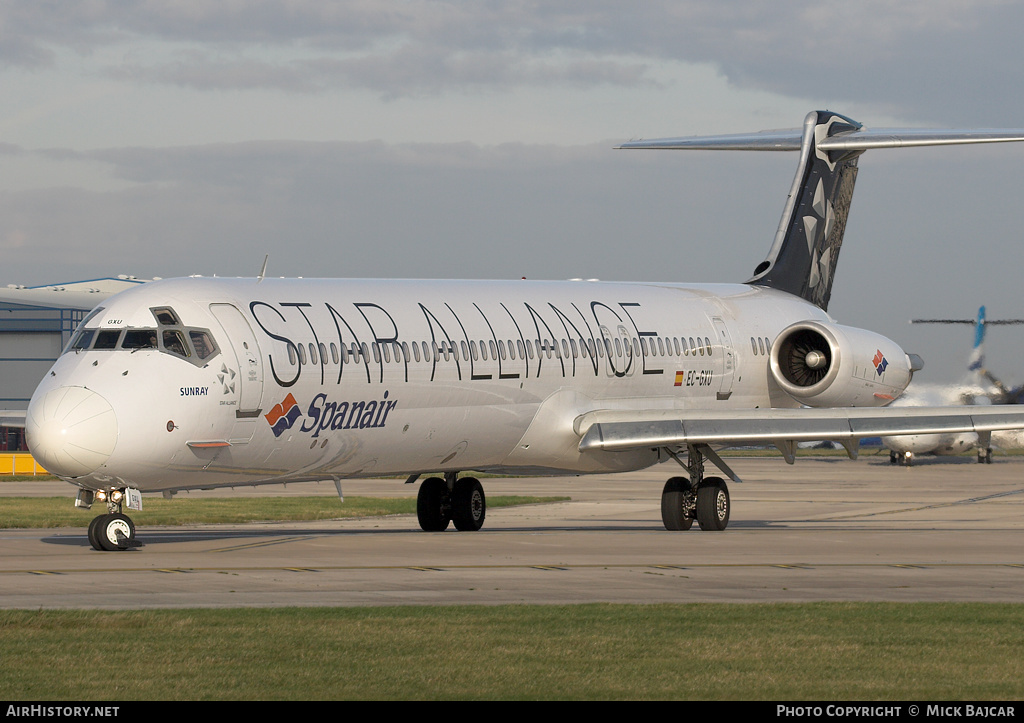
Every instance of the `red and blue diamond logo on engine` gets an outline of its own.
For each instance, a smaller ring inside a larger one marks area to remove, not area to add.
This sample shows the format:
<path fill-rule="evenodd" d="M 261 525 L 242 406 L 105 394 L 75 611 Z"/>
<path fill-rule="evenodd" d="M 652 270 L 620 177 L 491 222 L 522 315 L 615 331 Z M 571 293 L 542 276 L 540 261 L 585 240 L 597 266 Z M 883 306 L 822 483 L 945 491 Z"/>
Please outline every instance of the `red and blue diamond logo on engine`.
<path fill-rule="evenodd" d="M 880 350 L 876 350 L 876 353 L 873 359 L 877 374 L 881 376 L 887 368 L 888 363 L 883 354 Z"/>

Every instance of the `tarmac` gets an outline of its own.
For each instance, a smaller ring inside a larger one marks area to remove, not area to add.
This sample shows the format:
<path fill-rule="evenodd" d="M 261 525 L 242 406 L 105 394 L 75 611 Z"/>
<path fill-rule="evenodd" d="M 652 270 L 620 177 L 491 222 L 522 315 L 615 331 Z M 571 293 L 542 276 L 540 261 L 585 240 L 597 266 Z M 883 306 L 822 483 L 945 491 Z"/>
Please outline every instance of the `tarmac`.
<path fill-rule="evenodd" d="M 543 478 L 482 479 L 486 494 L 568 495 L 570 501 L 488 510 L 484 528 L 477 532 L 422 533 L 414 515 L 315 522 L 137 528 L 138 549 L 98 553 L 86 541 L 86 526 L 96 511 L 82 513 L 81 528 L 0 530 L 0 608 L 45 609 L 131 609 L 205 607 L 518 604 L 870 601 L 1021 602 L 1024 598 L 1024 457 L 996 456 L 992 465 L 980 465 L 971 457 L 922 459 L 910 468 L 890 466 L 887 454 L 862 454 L 857 461 L 838 456 L 801 458 L 791 467 L 778 456 L 728 458 L 743 483 L 729 482 L 733 512 L 726 531 L 666 532 L 660 519 L 660 494 L 666 478 L 683 473 L 674 462 L 626 474 Z M 341 504 L 331 482 L 188 493 L 192 495 L 324 495 L 324 504 Z M 345 480 L 344 496 L 414 496 L 417 487 L 398 480 Z M 0 481 L 0 497 L 65 495 L 72 506 L 75 488 L 60 481 L 17 483 Z"/>

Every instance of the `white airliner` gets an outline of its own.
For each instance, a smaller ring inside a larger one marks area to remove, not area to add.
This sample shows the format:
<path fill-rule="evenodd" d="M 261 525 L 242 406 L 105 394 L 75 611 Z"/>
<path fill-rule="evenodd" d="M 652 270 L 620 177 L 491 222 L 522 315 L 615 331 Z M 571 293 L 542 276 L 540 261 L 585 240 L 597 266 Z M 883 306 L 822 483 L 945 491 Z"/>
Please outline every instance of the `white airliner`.
<path fill-rule="evenodd" d="M 799 167 L 771 251 L 746 283 L 721 284 L 482 281 L 185 278 L 156 281 L 112 296 L 90 314 L 33 395 L 25 422 L 31 451 L 45 468 L 80 488 L 76 505 L 102 500 L 108 510 L 90 525 L 90 542 L 99 550 L 136 546 L 133 523 L 122 511 L 140 507 L 142 493 L 312 480 L 344 478 L 431 474 L 418 489 L 418 519 L 423 530 L 479 530 L 485 519 L 484 489 L 467 471 L 542 474 L 600 473 L 641 469 L 670 458 L 680 463 L 683 474 L 667 480 L 662 497 L 662 520 L 668 529 L 724 530 L 730 518 L 730 498 L 724 479 L 705 475 L 705 459 L 738 481 L 712 446 L 774 442 L 790 463 L 798 441 L 835 440 L 855 456 L 860 437 L 956 430 L 973 432 L 1024 427 L 1021 407 L 884 408 L 902 393 L 921 362 L 886 337 L 834 323 L 826 311 L 860 155 L 866 150 L 904 146 L 1024 140 L 1024 131 L 871 131 L 834 112 L 811 112 L 800 129 L 750 135 L 629 142 L 623 148 L 794 150 L 800 153 Z"/>
<path fill-rule="evenodd" d="M 974 344 L 968 360 L 967 377 L 961 384 L 914 386 L 896 404 L 916 406 L 960 404 L 1020 404 L 1024 399 L 1024 387 L 1008 387 L 988 370 L 985 363 L 984 342 L 987 327 L 993 325 L 1023 325 L 1024 319 L 986 319 L 986 309 L 981 306 L 976 319 L 914 319 L 911 324 L 975 325 Z M 1007 447 L 1021 446 L 1022 438 L 1020 431 L 999 433 L 994 443 L 991 433 L 940 432 L 936 433 L 883 437 L 882 444 L 890 450 L 890 463 L 911 466 L 915 456 L 927 454 L 942 456 L 957 455 L 977 448 L 978 463 L 992 463 L 992 445 Z"/>

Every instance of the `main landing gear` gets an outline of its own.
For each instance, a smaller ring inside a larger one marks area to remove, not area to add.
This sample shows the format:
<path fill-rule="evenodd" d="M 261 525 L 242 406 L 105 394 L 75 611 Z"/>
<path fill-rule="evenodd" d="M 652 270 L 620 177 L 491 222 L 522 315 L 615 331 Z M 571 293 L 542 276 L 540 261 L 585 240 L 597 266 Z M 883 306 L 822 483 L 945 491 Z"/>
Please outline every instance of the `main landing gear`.
<path fill-rule="evenodd" d="M 125 490 L 103 491 L 94 493 L 90 490 L 81 490 L 76 500 L 76 506 L 88 509 L 94 500 L 106 503 L 108 513 L 99 515 L 92 520 L 88 529 L 88 539 L 92 547 L 99 551 L 114 551 L 131 549 L 140 546 L 135 539 L 135 526 L 131 519 L 122 512 L 125 495 Z"/>
<path fill-rule="evenodd" d="M 427 478 L 421 485 L 417 499 L 417 515 L 420 526 L 424 531 L 437 532 L 446 530 L 451 521 L 459 531 L 476 531 L 482 527 L 486 513 L 486 500 L 482 486 L 477 478 L 467 477 L 457 479 L 457 473 L 448 472 L 444 478 L 436 477 Z"/>
<path fill-rule="evenodd" d="M 903 453 L 901 453 L 894 451 L 890 451 L 890 464 L 897 465 L 901 465 L 909 467 L 913 465 L 913 454 L 910 450 Z"/>
<path fill-rule="evenodd" d="M 667 530 L 678 531 L 690 530 L 694 519 L 703 531 L 721 531 L 727 527 L 730 514 L 730 498 L 726 482 L 720 477 L 704 477 L 704 457 L 708 456 L 734 480 L 739 480 L 707 445 L 688 445 L 687 459 L 685 465 L 671 449 L 668 453 L 688 471 L 688 477 L 671 477 L 663 488 L 661 507 L 663 523 Z"/>

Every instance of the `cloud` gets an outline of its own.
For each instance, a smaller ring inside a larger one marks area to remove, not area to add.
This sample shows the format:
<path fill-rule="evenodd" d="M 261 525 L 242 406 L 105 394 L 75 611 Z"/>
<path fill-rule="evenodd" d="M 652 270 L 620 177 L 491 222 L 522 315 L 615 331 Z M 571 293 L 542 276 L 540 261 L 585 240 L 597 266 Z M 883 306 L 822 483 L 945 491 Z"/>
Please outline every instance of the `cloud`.
<path fill-rule="evenodd" d="M 1 249 L 10 280 L 29 284 L 67 263 L 76 276 L 118 272 L 164 277 L 192 273 L 252 274 L 254 259 L 270 252 L 277 273 L 289 275 L 394 276 L 430 277 L 657 278 L 665 271 L 660 261 L 684 236 L 680 218 L 689 217 L 687 232 L 710 232 L 697 221 L 699 207 L 708 202 L 713 182 L 725 182 L 728 167 L 697 158 L 686 174 L 669 157 L 613 151 L 610 143 L 577 147 L 512 144 L 484 148 L 470 143 L 430 144 L 255 142 L 158 149 L 130 148 L 44 154 L 99 165 L 128 186 L 107 191 L 62 187 L 0 192 L 0 239 L 21 233 L 29 245 Z M 748 262 L 721 275 L 740 280 L 766 251 L 770 234 L 764 234 Z M 637 242 L 641 235 L 650 255 L 627 262 L 608 250 Z M 748 219 L 735 217 L 715 220 L 716 233 L 736 232 Z M 791 165 L 754 158 L 751 167 L 777 166 L 783 188 Z M 775 202 L 762 207 L 769 228 L 775 221 Z M 675 210 L 652 219 L 648 211 L 652 205 Z M 688 279 L 691 263 L 685 263 L 670 276 Z M 709 254 L 700 265 L 717 262 Z"/>
<path fill-rule="evenodd" d="M 510 52 L 484 51 L 455 51 L 422 45 L 405 45 L 395 51 L 341 58 L 322 57 L 271 62 L 257 58 L 232 58 L 226 60 L 209 54 L 193 52 L 170 62 L 155 64 L 123 63 L 106 71 L 108 77 L 140 83 L 163 83 L 204 91 L 227 90 L 279 90 L 288 92 L 315 93 L 339 89 L 366 89 L 379 92 L 385 99 L 436 94 L 450 88 L 471 89 L 495 89 L 522 86 L 579 86 L 614 85 L 628 87 L 653 83 L 646 64 L 627 60 L 590 58 L 524 57 Z"/>
<path fill-rule="evenodd" d="M 7 283 L 47 283 L 128 273 L 138 276 L 254 275 L 268 253 L 271 275 L 388 278 L 597 278 L 628 281 L 743 282 L 768 251 L 792 177 L 795 154 L 639 153 L 613 150 L 610 143 L 576 146 L 516 144 L 341 142 L 274 141 L 157 148 L 111 148 L 92 151 L 1 149 L 8 157 L 98 168 L 120 184 L 108 190 L 69 185 L 0 192 L 0 251 Z M 1019 224 L 1014 167 L 1004 159 L 1022 149 L 987 148 L 871 152 L 864 157 L 829 311 L 842 323 L 877 330 L 927 359 L 929 380 L 948 378 L 961 369 L 970 342 L 906 324 L 912 316 L 971 316 L 982 302 L 1001 316 L 1020 315 L 1017 272 L 1024 260 L 1015 240 Z M 991 336 L 992 367 L 1012 380 L 1019 343 L 1000 356 L 998 344 L 1015 340 L 1003 333 Z"/>
<path fill-rule="evenodd" d="M 269 89 L 308 93 L 350 88 L 369 88 L 388 98 L 526 86 L 564 85 L 571 87 L 657 83 L 658 67 L 667 63 L 713 63 L 737 86 L 795 96 L 864 102 L 908 116 L 957 119 L 980 104 L 996 113 L 1021 114 L 1024 104 L 1008 89 L 1020 86 L 1023 73 L 1016 31 L 1024 20 L 1024 7 L 1002 0 L 971 2 L 912 0 L 894 5 L 880 0 L 854 4 L 837 0 L 811 0 L 770 6 L 755 2 L 717 3 L 660 0 L 633 5 L 609 2 L 506 0 L 502 3 L 418 0 L 400 3 L 243 0 L 224 3 L 184 2 L 169 3 L 96 1 L 63 7 L 21 0 L 4 6 L 0 62 L 30 66 L 53 65 L 55 49 L 71 49 L 85 57 L 103 48 L 126 48 L 116 62 L 100 61 L 108 76 L 141 84 L 165 84 L 207 91 Z"/>
<path fill-rule="evenodd" d="M 132 1 L 57 4 L 14 0 L 0 6 L 0 68 L 9 93 L 0 154 L 7 170 L 0 194 L 0 251 L 7 282 L 38 283 L 106 275 L 254 274 L 268 252 L 272 273 L 283 275 L 541 278 L 594 277 L 631 280 L 744 281 L 769 248 L 796 160 L 785 154 L 639 154 L 611 151 L 614 141 L 593 145 L 403 143 L 396 140 L 556 140 L 566 144 L 613 136 L 732 132 L 797 125 L 808 109 L 831 106 L 869 124 L 1023 125 L 1022 52 L 1015 32 L 1024 24 L 1024 7 L 994 0 L 963 4 L 950 0 L 850 3 L 806 0 L 778 5 L 657 0 L 630 5 L 607 0 L 336 2 L 318 0 Z M 893 151 L 864 159 L 830 309 L 844 323 L 879 330 L 935 363 L 930 346 L 962 363 L 954 341 L 904 323 L 927 312 L 963 316 L 981 304 L 1017 316 L 1017 149 Z M 961 303 L 968 288 L 987 296 Z"/>

